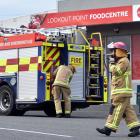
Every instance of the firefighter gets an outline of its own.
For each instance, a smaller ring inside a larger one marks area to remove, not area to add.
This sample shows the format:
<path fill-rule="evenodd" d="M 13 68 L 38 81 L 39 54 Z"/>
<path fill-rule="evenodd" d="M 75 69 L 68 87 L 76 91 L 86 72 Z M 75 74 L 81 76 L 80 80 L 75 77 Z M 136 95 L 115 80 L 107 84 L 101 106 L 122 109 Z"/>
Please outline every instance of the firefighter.
<path fill-rule="evenodd" d="M 69 118 L 71 114 L 71 101 L 70 96 L 71 92 L 69 84 L 73 76 L 73 75 L 76 71 L 76 70 L 75 66 L 71 65 L 65 66 L 66 65 L 62 65 L 60 66 L 55 70 L 53 74 L 55 78 L 54 82 L 53 83 L 52 93 L 54 98 L 55 107 L 56 113 L 56 117 L 60 118 L 63 115 L 62 110 L 60 97 L 62 93 L 63 94 L 65 106 L 65 117 Z"/>
<path fill-rule="evenodd" d="M 127 57 L 127 47 L 125 43 L 121 42 L 116 42 L 109 45 L 108 46 L 111 51 L 112 49 L 112 57 L 114 58 L 114 62 L 111 62 L 109 67 L 112 74 L 111 93 L 111 105 L 109 114 L 105 124 L 104 128 L 100 129 L 101 128 L 96 128 L 96 129 L 99 133 L 104 134 L 108 136 L 110 136 L 111 132 L 116 132 L 120 123 L 121 119 L 124 118 L 127 125 L 130 131 L 130 132 L 128 135 L 128 137 L 135 137 L 139 135 L 140 135 L 139 128 L 140 128 L 140 124 L 138 120 L 137 116 L 131 104 L 130 105 L 130 100 L 132 96 L 131 73 L 130 67 L 130 63 Z"/>

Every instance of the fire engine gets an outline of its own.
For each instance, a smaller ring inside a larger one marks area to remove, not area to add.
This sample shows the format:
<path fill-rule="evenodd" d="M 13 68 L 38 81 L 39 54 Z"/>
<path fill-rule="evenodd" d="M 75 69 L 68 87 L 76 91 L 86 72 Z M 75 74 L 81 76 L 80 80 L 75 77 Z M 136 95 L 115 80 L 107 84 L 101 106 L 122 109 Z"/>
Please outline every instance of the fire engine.
<path fill-rule="evenodd" d="M 21 29 L 13 29 L 6 28 L 2 29 L 3 33 L 0 37 L 0 115 L 23 115 L 26 111 L 31 110 L 43 110 L 49 116 L 55 116 L 55 109 L 52 94 L 51 95 L 52 83 L 51 81 L 52 77 L 52 73 L 58 65 L 65 65 L 72 64 L 76 66 L 77 72 L 74 76 L 71 82 L 71 89 L 72 111 L 78 108 L 85 108 L 91 105 L 101 104 L 107 102 L 107 78 L 104 71 L 104 49 L 102 45 L 101 33 L 92 33 L 88 38 L 85 32 L 81 29 L 70 30 L 70 32 L 61 31 L 57 32 L 49 31 L 41 32 L 43 31 L 35 31 L 29 32 L 29 30 Z M 63 97 L 62 97 L 62 105 L 64 104 Z M 25 30 L 21 34 L 21 30 Z M 10 35 L 9 31 L 12 33 Z"/>

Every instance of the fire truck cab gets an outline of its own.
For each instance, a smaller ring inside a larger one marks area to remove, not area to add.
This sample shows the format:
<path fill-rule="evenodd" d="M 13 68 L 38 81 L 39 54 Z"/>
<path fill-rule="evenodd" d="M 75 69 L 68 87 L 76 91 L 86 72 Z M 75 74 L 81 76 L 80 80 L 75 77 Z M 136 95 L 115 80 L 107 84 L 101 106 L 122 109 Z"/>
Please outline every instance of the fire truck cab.
<path fill-rule="evenodd" d="M 92 33 L 88 39 L 82 31 L 78 29 L 69 34 L 58 34 L 54 36 L 50 35 L 46 37 L 46 36 L 39 33 L 28 33 L 5 36 L 0 36 L 0 115 L 23 115 L 26 111 L 31 110 L 43 110 L 49 116 L 55 116 L 55 110 L 52 93 L 51 95 L 52 84 L 51 80 L 53 71 L 60 65 L 65 65 L 72 64 L 76 66 L 77 71 L 73 78 L 71 82 L 71 92 L 72 110 L 76 110 L 78 108 L 84 108 L 90 105 L 101 104 L 107 102 L 107 78 L 104 74 L 104 61 L 103 52 L 104 52 L 100 33 Z M 62 96 L 62 104 L 64 103 Z"/>

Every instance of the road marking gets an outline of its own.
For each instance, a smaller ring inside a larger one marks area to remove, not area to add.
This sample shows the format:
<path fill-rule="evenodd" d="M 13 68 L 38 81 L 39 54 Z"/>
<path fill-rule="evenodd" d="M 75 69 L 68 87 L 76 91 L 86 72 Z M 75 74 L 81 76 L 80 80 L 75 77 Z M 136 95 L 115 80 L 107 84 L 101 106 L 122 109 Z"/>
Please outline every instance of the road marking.
<path fill-rule="evenodd" d="M 70 138 L 74 136 L 64 135 L 63 135 L 52 133 L 47 133 L 34 131 L 30 131 L 17 129 L 4 128 L 0 128 L 0 130 L 13 131 L 21 132 L 26 133 L 40 134 L 45 135 L 56 136 L 61 137 L 65 137 Z"/>

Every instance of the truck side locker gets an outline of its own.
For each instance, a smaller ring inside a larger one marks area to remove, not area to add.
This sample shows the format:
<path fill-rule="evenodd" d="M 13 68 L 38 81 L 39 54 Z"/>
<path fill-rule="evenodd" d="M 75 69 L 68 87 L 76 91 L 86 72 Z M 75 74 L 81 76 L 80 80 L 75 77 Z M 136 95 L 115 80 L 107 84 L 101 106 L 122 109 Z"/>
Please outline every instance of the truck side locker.
<path fill-rule="evenodd" d="M 85 30 L 83 30 L 77 29 L 76 31 L 75 29 L 72 35 L 71 40 L 69 40 L 68 45 L 68 63 L 74 65 L 75 65 L 76 69 L 77 72 L 74 75 L 72 80 L 70 84 L 71 88 L 71 96 L 72 102 L 77 102 L 77 104 L 81 102 L 85 102 L 86 90 L 86 75 L 87 71 L 86 62 L 86 57 L 88 45 L 88 42 L 85 36 L 86 33 Z"/>
<path fill-rule="evenodd" d="M 52 75 L 53 71 L 60 65 L 60 58 L 61 48 L 65 47 L 64 46 L 63 42 L 59 43 L 61 42 L 57 43 L 59 42 L 46 42 L 48 43 L 44 43 L 43 46 L 43 56 L 44 54 L 43 59 L 44 57 L 43 61 L 42 65 L 43 64 L 42 68 L 43 66 L 43 72 L 47 73 L 46 74 L 46 93 L 45 100 L 48 101 L 52 100 L 51 96 L 51 92 L 52 86 L 51 88 L 52 82 L 51 84 Z"/>
<path fill-rule="evenodd" d="M 63 42 L 59 42 L 52 40 L 54 41 L 49 41 L 45 43 L 43 43 L 43 58 L 42 69 L 44 73 L 45 71 L 46 75 L 46 86 L 45 99 L 46 103 L 44 107 L 44 111 L 48 116 L 52 116 L 52 117 L 56 115 L 55 110 L 54 104 L 53 102 L 53 98 L 51 93 L 52 89 L 52 80 L 53 76 L 52 75 L 54 70 L 59 66 L 61 62 L 61 58 L 60 53 L 61 55 L 61 49 L 64 48 L 64 44 Z"/>

